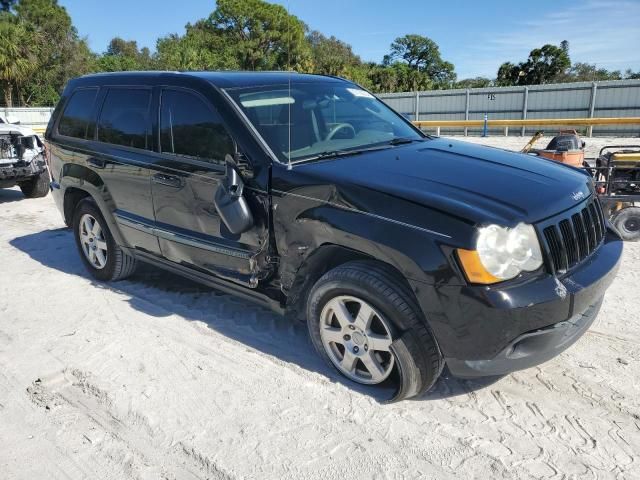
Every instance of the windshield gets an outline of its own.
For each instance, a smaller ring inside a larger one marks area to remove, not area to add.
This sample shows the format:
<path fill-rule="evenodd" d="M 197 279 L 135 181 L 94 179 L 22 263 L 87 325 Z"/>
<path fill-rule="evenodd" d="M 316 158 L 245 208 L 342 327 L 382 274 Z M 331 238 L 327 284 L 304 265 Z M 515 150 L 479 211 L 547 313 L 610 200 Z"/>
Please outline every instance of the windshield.
<path fill-rule="evenodd" d="M 402 118 L 383 103 L 367 92 L 351 84 L 333 82 L 295 83 L 288 85 L 277 85 L 232 89 L 226 91 L 245 114 L 281 162 L 286 163 L 333 155 L 338 155 L 380 145 L 392 145 L 398 142 L 418 141 L 424 138 Z"/>

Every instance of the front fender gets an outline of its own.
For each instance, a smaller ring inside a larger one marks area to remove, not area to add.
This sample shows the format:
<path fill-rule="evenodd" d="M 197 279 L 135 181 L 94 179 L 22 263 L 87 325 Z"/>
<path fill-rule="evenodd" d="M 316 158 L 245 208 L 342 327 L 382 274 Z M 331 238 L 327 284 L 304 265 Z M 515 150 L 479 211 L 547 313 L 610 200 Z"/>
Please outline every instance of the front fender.
<path fill-rule="evenodd" d="M 338 245 L 361 253 L 389 264 L 401 273 L 406 279 L 432 285 L 439 284 L 460 285 L 465 283 L 458 272 L 452 268 L 450 258 L 452 249 L 440 239 L 422 229 L 414 228 L 403 223 L 391 221 L 309 198 L 294 197 L 284 194 L 274 200 L 274 226 L 278 251 L 280 256 L 280 273 L 283 286 L 287 289 L 293 284 L 298 270 L 312 252 L 326 244 Z"/>

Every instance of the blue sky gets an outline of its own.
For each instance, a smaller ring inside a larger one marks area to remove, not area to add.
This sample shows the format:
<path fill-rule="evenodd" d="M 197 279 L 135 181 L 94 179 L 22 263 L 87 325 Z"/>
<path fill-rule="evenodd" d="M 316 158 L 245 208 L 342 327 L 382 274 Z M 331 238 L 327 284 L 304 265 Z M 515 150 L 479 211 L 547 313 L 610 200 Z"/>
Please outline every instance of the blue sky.
<path fill-rule="evenodd" d="M 363 60 L 380 61 L 394 38 L 411 32 L 429 36 L 439 44 L 443 58 L 454 63 L 459 78 L 478 76 L 494 77 L 498 67 L 504 61 L 523 61 L 531 49 L 546 43 L 558 43 L 564 39 L 569 40 L 572 60 L 593 63 L 609 69 L 640 69 L 640 0 L 587 0 L 580 2 L 558 0 L 504 1 L 500 0 L 435 2 L 427 0 L 283 0 L 276 2 L 284 5 L 312 28 L 350 43 Z M 137 40 L 140 45 L 154 49 L 157 37 L 170 33 L 183 33 L 185 24 L 207 16 L 215 7 L 214 0 L 185 0 L 181 2 L 158 0 L 58 0 L 66 7 L 81 35 L 88 37 L 91 48 L 98 52 L 104 51 L 110 39 L 115 36 Z"/>

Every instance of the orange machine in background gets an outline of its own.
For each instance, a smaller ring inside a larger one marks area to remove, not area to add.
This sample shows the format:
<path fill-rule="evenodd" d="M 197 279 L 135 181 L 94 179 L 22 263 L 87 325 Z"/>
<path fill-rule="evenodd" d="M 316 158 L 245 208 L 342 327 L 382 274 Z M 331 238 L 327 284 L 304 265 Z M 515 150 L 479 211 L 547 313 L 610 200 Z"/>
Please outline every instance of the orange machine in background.
<path fill-rule="evenodd" d="M 583 167 L 584 163 L 584 152 L 585 142 L 581 140 L 576 130 L 560 130 L 558 134 L 549 143 L 545 149 L 534 149 L 532 145 L 543 136 L 543 132 L 537 132 L 522 150 L 525 153 L 537 155 L 579 168 Z"/>

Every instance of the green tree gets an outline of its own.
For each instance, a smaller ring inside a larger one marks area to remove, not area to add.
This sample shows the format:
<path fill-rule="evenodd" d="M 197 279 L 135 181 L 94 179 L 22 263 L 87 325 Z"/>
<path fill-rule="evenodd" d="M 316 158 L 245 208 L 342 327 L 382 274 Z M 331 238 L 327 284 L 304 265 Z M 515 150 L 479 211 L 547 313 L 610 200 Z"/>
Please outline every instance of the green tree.
<path fill-rule="evenodd" d="M 235 57 L 240 68 L 247 70 L 293 69 L 300 71 L 311 71 L 311 53 L 309 44 L 305 37 L 305 25 L 295 15 L 290 15 L 283 6 L 269 3 L 259 0 L 218 0 L 216 9 L 205 22 L 199 22 L 198 27 L 209 31 L 213 34 L 223 37 L 226 43 L 234 47 L 230 50 Z"/>
<path fill-rule="evenodd" d="M 149 70 L 154 68 L 154 63 L 148 48 L 139 49 L 136 40 L 127 41 L 119 37 L 116 37 L 111 40 L 105 53 L 96 60 L 96 68 L 100 71 L 105 71 L 109 72 L 114 71 Z"/>
<path fill-rule="evenodd" d="M 405 62 L 410 69 L 417 70 L 427 75 L 435 88 L 448 88 L 455 82 L 456 78 L 453 64 L 442 59 L 440 53 L 438 45 L 430 38 L 415 34 L 410 34 L 395 39 L 390 48 L 390 54 L 384 57 L 383 64 L 387 65 L 391 65 L 395 62 Z"/>
<path fill-rule="evenodd" d="M 518 85 L 528 85 L 545 84 L 559 81 L 571 65 L 569 54 L 569 42 L 563 41 L 560 47 L 549 44 L 531 51 L 527 60 L 516 65 L 509 62 L 503 63 L 498 70 L 496 83 L 501 86 Z"/>
<path fill-rule="evenodd" d="M 15 21 L 3 13 L 0 17 L 0 86 L 3 92 L 5 105 L 9 107 L 13 106 L 13 94 L 21 88 L 33 74 L 37 67 L 37 57 L 36 42 L 34 42 L 34 34 L 27 29 L 23 23 Z"/>
<path fill-rule="evenodd" d="M 57 0 L 19 0 L 14 8 L 16 18 L 34 32 L 37 52 L 37 67 L 20 92 L 21 100 L 24 104 L 49 105 L 55 104 L 63 87 L 69 79 L 89 72 L 93 67 L 95 56 L 88 48 L 86 41 L 80 39 L 65 8 L 59 5 Z"/>
<path fill-rule="evenodd" d="M 623 79 L 620 71 L 610 71 L 604 68 L 599 68 L 593 64 L 579 62 L 572 65 L 565 74 L 560 76 L 559 80 L 563 82 L 575 82 L 594 81 L 617 80 Z"/>
<path fill-rule="evenodd" d="M 634 72 L 630 69 L 628 69 L 625 71 L 624 78 L 627 79 L 640 79 L 640 71 L 636 72 Z"/>
<path fill-rule="evenodd" d="M 433 82 L 426 73 L 420 71 L 410 67 L 406 63 L 396 62 L 390 65 L 377 65 L 372 67 L 369 73 L 370 84 L 370 88 L 377 93 L 383 93 L 414 90 L 428 90 L 433 88 Z"/>
<path fill-rule="evenodd" d="M 198 22 L 194 25 L 187 25 L 187 30 L 184 36 L 173 34 L 160 38 L 157 43 L 155 59 L 158 67 L 170 70 L 208 70 L 239 69 L 240 67 L 232 46 L 224 37 L 214 32 L 203 22 Z"/>
<path fill-rule="evenodd" d="M 487 87 L 492 86 L 492 80 L 488 78 L 482 77 L 471 78 L 463 79 L 455 83 L 455 88 L 461 89 L 474 88 L 483 88 Z"/>
<path fill-rule="evenodd" d="M 516 85 L 520 82 L 520 78 L 524 75 L 521 64 L 517 65 L 510 62 L 504 62 L 499 68 L 496 79 L 496 84 L 499 86 L 511 86 Z"/>
<path fill-rule="evenodd" d="M 570 58 L 568 53 L 568 49 L 562 48 L 549 44 L 540 48 L 532 50 L 526 63 L 524 69 L 525 73 L 524 77 L 527 84 L 540 84 L 551 83 L 557 80 L 558 76 L 571 66 Z"/>
<path fill-rule="evenodd" d="M 373 91 L 377 91 L 372 80 L 372 71 L 378 66 L 373 62 L 366 63 L 360 63 L 346 67 L 343 76 L 348 79 L 365 88 Z"/>
<path fill-rule="evenodd" d="M 327 37 L 317 31 L 312 31 L 307 35 L 307 39 L 311 47 L 311 52 L 313 63 L 313 72 L 315 73 L 338 76 L 344 76 L 348 72 L 350 68 L 360 64 L 361 62 L 360 58 L 354 54 L 350 45 L 340 40 L 333 36 Z"/>

